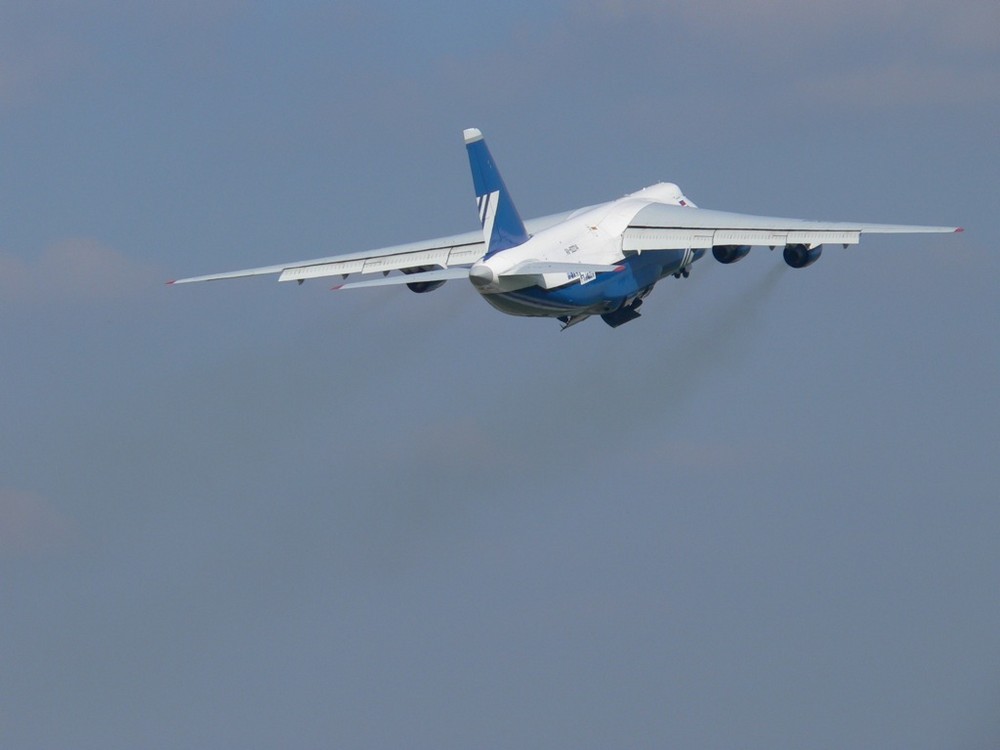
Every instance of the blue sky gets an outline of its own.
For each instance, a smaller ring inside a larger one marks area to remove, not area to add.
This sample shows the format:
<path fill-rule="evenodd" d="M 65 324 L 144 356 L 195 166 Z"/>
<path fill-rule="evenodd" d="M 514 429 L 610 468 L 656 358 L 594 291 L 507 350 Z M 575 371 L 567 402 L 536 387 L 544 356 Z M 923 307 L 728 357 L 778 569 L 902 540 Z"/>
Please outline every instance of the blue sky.
<path fill-rule="evenodd" d="M 0 740 L 8 747 L 777 747 L 982 748 L 1000 743 L 1000 520 L 997 208 L 1000 117 L 1000 13 L 992 2 L 708 2 L 678 7 L 638 0 L 527 4 L 247 3 L 225 1 L 160 3 L 44 2 L 0 9 L 0 342 L 0 607 Z M 965 225 L 963 236 L 873 237 L 797 273 L 763 250 L 731 268 L 703 259 L 688 280 L 659 284 L 637 321 L 615 331 L 592 321 L 560 334 L 555 324 L 498 315 L 462 283 L 422 296 L 387 288 L 339 294 L 259 280 L 167 289 L 168 278 L 359 250 L 476 228 L 461 130 L 482 128 L 523 214 L 535 216 L 613 198 L 659 180 L 675 181 L 702 207 L 808 218 Z"/>

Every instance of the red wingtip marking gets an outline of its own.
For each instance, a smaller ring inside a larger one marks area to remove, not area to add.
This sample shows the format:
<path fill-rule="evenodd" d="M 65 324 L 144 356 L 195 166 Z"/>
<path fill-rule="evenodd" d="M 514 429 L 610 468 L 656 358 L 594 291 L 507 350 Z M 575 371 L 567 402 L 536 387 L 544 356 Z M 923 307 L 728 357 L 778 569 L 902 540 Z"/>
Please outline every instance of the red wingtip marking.
<path fill-rule="evenodd" d="M 955 233 L 961 233 L 965 231 L 963 227 L 960 227 L 955 229 Z"/>
<path fill-rule="evenodd" d="M 620 272 L 625 270 L 625 266 L 623 265 L 619 265 L 615 267 L 615 272 Z"/>
<path fill-rule="evenodd" d="M 166 282 L 166 285 L 174 285 L 176 281 L 177 280 L 170 280 Z"/>
<path fill-rule="evenodd" d="M 331 291 L 336 291 L 342 289 L 343 285 L 339 285 L 331 287 Z"/>

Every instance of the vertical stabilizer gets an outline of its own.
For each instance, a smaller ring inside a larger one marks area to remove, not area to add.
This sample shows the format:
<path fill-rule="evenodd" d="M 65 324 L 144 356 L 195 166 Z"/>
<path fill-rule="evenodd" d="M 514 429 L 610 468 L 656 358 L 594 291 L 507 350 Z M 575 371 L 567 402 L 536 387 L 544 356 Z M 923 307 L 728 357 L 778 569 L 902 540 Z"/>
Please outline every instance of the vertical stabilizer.
<path fill-rule="evenodd" d="M 469 158 L 479 213 L 487 249 L 485 257 L 489 257 L 495 253 L 525 243 L 529 237 L 481 132 L 474 128 L 464 130 L 464 138 Z"/>

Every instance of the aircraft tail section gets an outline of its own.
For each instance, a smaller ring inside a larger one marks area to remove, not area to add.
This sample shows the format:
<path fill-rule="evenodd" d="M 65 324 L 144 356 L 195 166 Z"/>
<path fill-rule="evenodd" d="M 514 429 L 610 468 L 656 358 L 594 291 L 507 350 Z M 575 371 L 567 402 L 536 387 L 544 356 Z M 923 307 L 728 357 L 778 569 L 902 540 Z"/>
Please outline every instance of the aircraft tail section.
<path fill-rule="evenodd" d="M 464 130 L 464 138 L 469 158 L 480 217 L 487 249 L 485 257 L 489 257 L 497 252 L 522 244 L 528 240 L 529 235 L 498 170 L 481 132 L 474 128 Z"/>

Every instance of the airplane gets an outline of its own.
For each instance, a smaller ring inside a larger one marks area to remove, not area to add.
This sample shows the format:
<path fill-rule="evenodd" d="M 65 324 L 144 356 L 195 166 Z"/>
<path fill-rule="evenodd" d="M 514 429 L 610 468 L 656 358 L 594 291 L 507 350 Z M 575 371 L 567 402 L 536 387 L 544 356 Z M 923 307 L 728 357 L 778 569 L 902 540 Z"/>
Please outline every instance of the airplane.
<path fill-rule="evenodd" d="M 692 264 L 711 250 L 718 263 L 731 264 L 743 259 L 754 246 L 783 247 L 783 260 L 794 269 L 807 268 L 819 259 L 824 244 L 856 245 L 863 234 L 960 233 L 963 228 L 818 221 L 765 217 L 698 208 L 674 183 L 659 183 L 609 202 L 523 222 L 480 130 L 470 127 L 464 134 L 482 230 L 361 252 L 169 281 L 171 285 L 245 277 L 277 275 L 280 282 L 340 277 L 334 291 L 404 283 L 414 293 L 432 292 L 449 280 L 466 280 L 491 306 L 509 315 L 554 318 L 566 329 L 596 315 L 613 328 L 640 317 L 639 308 L 658 281 L 669 277 L 688 278 Z"/>

